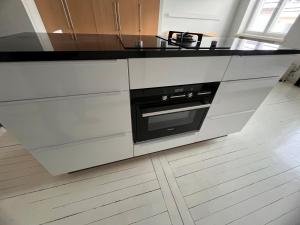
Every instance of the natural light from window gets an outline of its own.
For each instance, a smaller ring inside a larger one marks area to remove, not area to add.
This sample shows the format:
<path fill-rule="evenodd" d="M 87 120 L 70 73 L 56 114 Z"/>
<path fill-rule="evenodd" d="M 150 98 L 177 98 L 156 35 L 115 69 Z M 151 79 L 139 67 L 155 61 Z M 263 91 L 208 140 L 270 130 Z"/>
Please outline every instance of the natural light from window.
<path fill-rule="evenodd" d="M 257 0 L 254 10 L 250 19 L 247 26 L 246 33 L 254 34 L 263 36 L 284 37 L 291 27 L 296 20 L 300 13 L 300 0 Z"/>
<path fill-rule="evenodd" d="M 268 24 L 274 12 L 280 1 L 281 0 L 261 0 L 263 1 L 259 1 L 256 11 L 255 11 L 251 21 L 248 28 L 249 31 L 259 32 L 263 32 Z"/>
<path fill-rule="evenodd" d="M 282 10 L 280 11 L 277 17 L 274 21 L 270 28 L 270 32 L 275 33 L 281 33 L 286 34 L 289 30 L 299 15 L 300 13 L 300 0 L 288 0 Z"/>
<path fill-rule="evenodd" d="M 248 40 L 244 39 L 246 40 L 241 40 L 238 47 L 239 50 L 277 50 L 279 47 L 279 45 L 275 44 L 268 43 L 255 41 L 251 40 Z"/>

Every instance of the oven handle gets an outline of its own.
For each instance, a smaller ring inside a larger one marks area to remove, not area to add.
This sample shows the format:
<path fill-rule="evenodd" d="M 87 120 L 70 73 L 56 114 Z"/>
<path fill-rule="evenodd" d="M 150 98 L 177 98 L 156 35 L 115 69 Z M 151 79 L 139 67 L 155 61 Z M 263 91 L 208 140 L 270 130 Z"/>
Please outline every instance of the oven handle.
<path fill-rule="evenodd" d="M 179 112 L 189 111 L 198 109 L 209 108 L 210 106 L 210 104 L 205 104 L 203 105 L 193 106 L 189 107 L 174 109 L 167 110 L 154 112 L 147 113 L 143 113 L 142 116 L 142 117 L 146 118 L 144 117 L 149 117 L 154 116 L 167 114 Z"/>

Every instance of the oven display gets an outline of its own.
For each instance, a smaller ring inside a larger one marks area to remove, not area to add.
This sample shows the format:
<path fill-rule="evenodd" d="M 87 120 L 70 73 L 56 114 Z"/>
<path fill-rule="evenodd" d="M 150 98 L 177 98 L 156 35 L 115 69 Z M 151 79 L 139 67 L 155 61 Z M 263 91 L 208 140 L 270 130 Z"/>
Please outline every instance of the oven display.
<path fill-rule="evenodd" d="M 185 92 L 184 91 L 184 89 L 182 88 L 177 88 L 179 89 L 175 89 L 174 92 L 175 93 Z"/>

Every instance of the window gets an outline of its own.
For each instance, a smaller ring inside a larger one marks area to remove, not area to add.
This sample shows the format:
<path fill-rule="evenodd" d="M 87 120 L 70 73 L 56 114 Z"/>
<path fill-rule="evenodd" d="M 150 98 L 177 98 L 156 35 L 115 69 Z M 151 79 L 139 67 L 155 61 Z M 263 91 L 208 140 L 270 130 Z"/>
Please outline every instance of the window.
<path fill-rule="evenodd" d="M 270 28 L 270 32 L 275 33 L 279 33 L 286 34 L 289 30 L 299 15 L 300 11 L 300 0 L 289 0 L 291 1 L 286 1 L 286 3 L 285 5 L 275 18 L 274 22 L 271 24 Z"/>
<path fill-rule="evenodd" d="M 256 3 L 252 15 L 249 20 L 245 33 L 263 36 L 276 37 L 284 37 L 291 27 L 296 20 L 300 13 L 300 0 L 256 0 Z"/>
<path fill-rule="evenodd" d="M 256 10 L 255 11 L 252 19 L 249 24 L 248 31 L 259 32 L 264 32 L 274 12 L 278 6 L 280 0 L 265 0 L 261 1 L 258 1 Z"/>

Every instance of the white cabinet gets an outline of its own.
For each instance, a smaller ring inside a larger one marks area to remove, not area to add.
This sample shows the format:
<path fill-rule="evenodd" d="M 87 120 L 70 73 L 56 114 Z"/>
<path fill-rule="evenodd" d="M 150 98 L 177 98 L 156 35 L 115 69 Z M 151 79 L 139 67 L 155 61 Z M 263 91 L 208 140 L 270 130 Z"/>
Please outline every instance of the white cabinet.
<path fill-rule="evenodd" d="M 124 159 L 128 158 L 133 157 L 133 149 L 132 136 L 131 132 L 127 133 L 123 133 L 101 138 L 97 138 L 89 140 L 73 143 L 52 147 L 48 148 L 44 148 L 32 151 L 31 152 L 34 157 L 53 175 L 56 175 L 69 172 L 91 167 Z"/>
<path fill-rule="evenodd" d="M 130 106 L 128 70 L 128 62 L 125 60 L 77 61 L 36 62 L 0 63 L 0 120 L 18 139 L 50 173 L 55 175 L 82 169 L 128 158 L 133 157 L 133 147 Z"/>
<path fill-rule="evenodd" d="M 283 75 L 294 60 L 296 55 L 264 55 L 262 56 L 233 56 L 226 71 L 223 81 L 231 80 L 248 79 L 252 78 L 273 77 L 279 77 Z"/>
<path fill-rule="evenodd" d="M 86 94 L 129 90 L 128 69 L 127 60 L 102 60 L 100 61 L 72 61 L 50 62 L 31 62 L 9 63 L 0 63 L 0 101 L 6 101 L 41 98 Z"/>
<path fill-rule="evenodd" d="M 53 98 L 38 100 L 17 101 L 6 103 L 0 103 L 0 115 L 1 121 L 8 129 L 14 133 L 20 142 L 28 149 L 34 149 L 49 146 L 59 145 L 83 140 L 93 138 L 107 136 L 124 132 L 131 132 L 131 124 L 130 105 L 129 92 L 116 92 L 91 95 L 71 96 L 67 97 Z"/>
<path fill-rule="evenodd" d="M 233 133 L 238 132 L 243 128 L 254 113 L 256 111 L 245 111 L 247 112 L 242 112 L 215 117 L 207 118 L 204 122 L 199 132 L 199 139 L 201 140 L 205 140 L 214 138 L 226 135 Z"/>
<path fill-rule="evenodd" d="M 199 83 L 221 81 L 230 59 L 230 56 L 219 56 L 217 57 L 185 57 L 163 58 L 149 58 L 129 59 L 130 88 L 131 89 L 150 88 L 154 87 L 171 86 L 178 85 Z"/>
<path fill-rule="evenodd" d="M 256 110 L 274 86 L 278 81 L 277 77 L 270 78 L 252 79 L 246 80 L 242 80 L 222 82 L 221 83 L 208 113 L 208 117 L 221 115 L 252 110 Z"/>
<path fill-rule="evenodd" d="M 220 86 L 213 101 L 207 116 L 199 132 L 200 141 L 226 135 L 236 132 L 238 132 L 242 129 L 271 90 L 278 81 L 278 77 L 269 77 L 271 78 L 266 78 L 242 80 L 230 81 L 221 82 Z"/>

